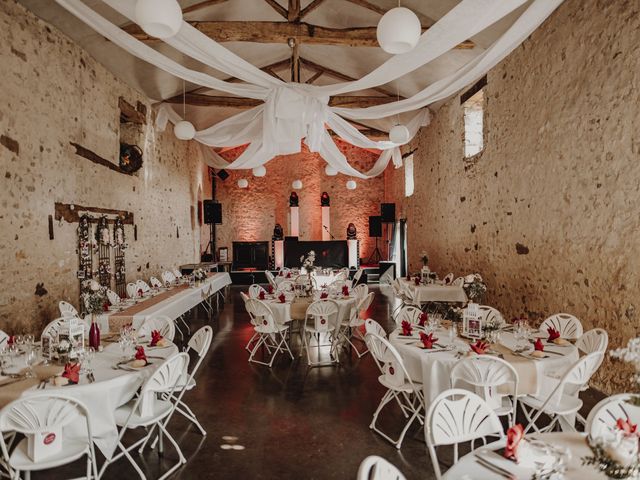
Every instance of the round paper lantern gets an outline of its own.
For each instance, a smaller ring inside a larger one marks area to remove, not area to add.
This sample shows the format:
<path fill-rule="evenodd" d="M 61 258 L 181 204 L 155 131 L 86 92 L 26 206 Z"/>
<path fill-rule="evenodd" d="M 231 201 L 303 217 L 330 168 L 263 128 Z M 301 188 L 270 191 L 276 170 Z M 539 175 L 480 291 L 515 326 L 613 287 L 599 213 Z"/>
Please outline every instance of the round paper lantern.
<path fill-rule="evenodd" d="M 329 165 L 328 164 L 325 168 L 325 174 L 328 176 L 333 176 L 337 175 L 338 171 L 336 169 Z"/>
<path fill-rule="evenodd" d="M 389 138 L 391 142 L 398 144 L 403 144 L 407 143 L 410 139 L 410 134 L 406 126 L 399 124 L 394 126 L 393 126 L 389 132 Z"/>
<path fill-rule="evenodd" d="M 266 174 L 266 167 L 262 165 L 252 169 L 252 172 L 255 177 L 264 177 Z"/>
<path fill-rule="evenodd" d="M 194 127 L 192 123 L 188 121 L 184 120 L 175 124 L 174 129 L 174 133 L 177 138 L 181 140 L 190 140 L 194 138 L 196 132 Z"/>
<path fill-rule="evenodd" d="M 246 179 L 243 178 L 238 180 L 237 184 L 239 188 L 247 188 L 249 183 L 247 179 Z"/>
<path fill-rule="evenodd" d="M 355 190 L 357 186 L 356 182 L 354 180 L 350 180 L 346 182 L 346 188 L 349 190 Z"/>
<path fill-rule="evenodd" d="M 396 7 L 386 12 L 378 23 L 377 30 L 377 39 L 379 44 L 384 51 L 391 54 L 400 54 L 408 52 L 414 48 L 417 44 L 421 35 L 421 26 L 420 21 L 416 15 L 409 9 L 402 7 Z"/>
<path fill-rule="evenodd" d="M 302 189 L 303 185 L 301 180 L 297 179 L 292 182 L 292 188 L 297 190 Z"/>
<path fill-rule="evenodd" d="M 164 39 L 172 37 L 178 33 L 182 23 L 182 10 L 177 0 L 137 0 L 135 11 L 135 18 L 140 27 L 149 35 L 157 38 Z"/>

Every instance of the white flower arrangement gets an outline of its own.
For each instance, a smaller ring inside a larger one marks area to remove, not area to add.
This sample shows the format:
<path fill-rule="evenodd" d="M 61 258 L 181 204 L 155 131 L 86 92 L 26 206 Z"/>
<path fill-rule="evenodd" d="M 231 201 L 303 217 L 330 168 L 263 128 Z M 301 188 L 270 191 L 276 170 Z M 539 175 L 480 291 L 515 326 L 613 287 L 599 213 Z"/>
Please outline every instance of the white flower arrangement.
<path fill-rule="evenodd" d="M 487 288 L 480 274 L 475 273 L 468 275 L 464 278 L 463 288 L 468 298 L 472 301 L 477 303 L 476 301 L 480 302 L 486 293 Z"/>
<path fill-rule="evenodd" d="M 106 293 L 107 289 L 99 284 L 96 280 L 90 279 L 83 282 L 82 287 L 83 292 L 81 295 L 86 312 L 90 314 L 99 314 L 103 312 L 106 304 L 108 302 Z"/>
<path fill-rule="evenodd" d="M 203 269 L 199 268 L 194 270 L 192 274 L 195 281 L 202 281 L 206 279 L 207 278 L 207 274 Z"/>
<path fill-rule="evenodd" d="M 617 420 L 616 425 L 610 426 L 597 438 L 589 437 L 588 442 L 593 454 L 582 458 L 583 465 L 592 465 L 603 473 L 609 478 L 621 479 L 634 478 L 640 473 L 639 440 L 637 426 L 622 418 Z"/>
<path fill-rule="evenodd" d="M 621 360 L 634 366 L 635 372 L 632 378 L 634 382 L 640 384 L 640 336 L 629 340 L 626 347 L 621 348 L 610 351 L 610 355 L 612 358 Z"/>
<path fill-rule="evenodd" d="M 311 250 L 305 255 L 301 256 L 300 260 L 302 264 L 302 270 L 309 274 L 313 273 L 316 268 L 317 268 L 314 264 L 316 255 L 315 251 Z"/>

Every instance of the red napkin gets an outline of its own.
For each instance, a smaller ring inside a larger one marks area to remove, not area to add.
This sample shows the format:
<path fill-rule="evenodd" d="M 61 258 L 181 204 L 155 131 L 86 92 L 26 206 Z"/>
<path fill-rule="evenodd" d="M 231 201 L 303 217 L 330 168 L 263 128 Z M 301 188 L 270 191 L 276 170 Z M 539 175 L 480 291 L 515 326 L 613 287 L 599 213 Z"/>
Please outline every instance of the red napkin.
<path fill-rule="evenodd" d="M 261 290 L 259 293 L 258 299 L 259 298 L 261 300 L 265 300 L 265 291 Z"/>
<path fill-rule="evenodd" d="M 286 278 L 291 278 L 291 273 L 289 273 L 291 272 L 287 273 Z"/>
<path fill-rule="evenodd" d="M 422 342 L 425 348 L 429 349 L 433 349 L 433 344 L 438 341 L 438 338 L 433 338 L 433 333 L 429 333 L 428 335 L 423 332 L 420 332 L 420 339 Z"/>
<path fill-rule="evenodd" d="M 109 302 L 105 302 L 103 305 L 103 311 L 107 312 L 109 308 L 110 303 Z"/>
<path fill-rule="evenodd" d="M 279 276 L 284 276 L 284 272 L 282 270 L 279 272 Z"/>
<path fill-rule="evenodd" d="M 638 434 L 637 429 L 637 425 L 630 422 L 628 419 L 618 418 L 616 424 L 619 430 L 623 432 L 625 436 L 630 436 Z"/>
<path fill-rule="evenodd" d="M 144 292 L 143 291 L 142 289 L 138 289 L 138 292 L 137 292 L 140 297 L 142 297 Z"/>
<path fill-rule="evenodd" d="M 272 285 L 268 285 L 268 286 L 267 290 L 269 294 L 273 294 L 273 292 L 274 290 Z"/>
<path fill-rule="evenodd" d="M 549 335 L 548 341 L 551 342 L 556 339 L 561 337 L 559 331 L 552 327 L 548 327 L 547 331 Z"/>
<path fill-rule="evenodd" d="M 152 347 L 156 346 L 159 341 L 163 339 L 163 337 L 158 330 L 152 330 L 151 334 L 151 338 L 150 345 Z"/>
<path fill-rule="evenodd" d="M 507 430 L 507 440 L 505 449 L 504 454 L 505 458 L 512 459 L 517 462 L 517 452 L 519 444 L 524 437 L 524 428 L 521 424 L 517 424 Z"/>
<path fill-rule="evenodd" d="M 414 280 L 415 285 L 418 286 L 419 286 L 421 281 L 420 277 L 415 277 Z"/>
<path fill-rule="evenodd" d="M 544 346 L 542 341 L 541 338 L 538 338 L 534 344 L 534 349 L 537 351 L 544 351 Z"/>
<path fill-rule="evenodd" d="M 280 302 L 281 303 L 285 303 L 286 301 L 286 296 L 282 293 L 281 293 L 278 298 Z"/>
<path fill-rule="evenodd" d="M 488 343 L 481 340 L 478 340 L 475 344 L 471 344 L 470 347 L 475 353 L 480 354 L 485 354 L 487 349 L 488 349 L 489 345 Z"/>
<path fill-rule="evenodd" d="M 402 335 L 407 336 L 411 336 L 412 334 L 413 326 L 408 321 L 404 320 L 403 320 L 401 325 L 402 329 Z"/>
<path fill-rule="evenodd" d="M 407 274 L 406 280 L 409 281 L 411 281 L 411 275 L 409 274 Z"/>
<path fill-rule="evenodd" d="M 14 335 L 10 335 L 7 341 L 7 346 L 12 346 L 15 342 L 15 337 Z"/>
<path fill-rule="evenodd" d="M 451 279 L 449 277 L 445 277 L 444 281 L 447 286 L 450 283 Z"/>
<path fill-rule="evenodd" d="M 349 287 L 346 285 L 345 284 L 342 288 L 342 292 L 343 296 L 349 296 Z"/>
<path fill-rule="evenodd" d="M 147 359 L 146 354 L 143 347 L 141 346 L 136 346 L 136 350 L 135 357 L 136 360 L 143 360 L 147 363 Z"/>
<path fill-rule="evenodd" d="M 63 371 L 62 376 L 68 379 L 70 383 L 78 384 L 79 380 L 80 363 L 66 363 L 64 369 L 64 373 Z"/>
<path fill-rule="evenodd" d="M 419 321 L 419 325 L 422 327 L 426 326 L 425 325 L 428 321 L 428 314 L 425 312 L 424 312 L 420 314 Z"/>
<path fill-rule="evenodd" d="M 320 296 L 320 299 L 324 299 L 328 298 L 328 293 L 326 292 L 322 292 Z"/>

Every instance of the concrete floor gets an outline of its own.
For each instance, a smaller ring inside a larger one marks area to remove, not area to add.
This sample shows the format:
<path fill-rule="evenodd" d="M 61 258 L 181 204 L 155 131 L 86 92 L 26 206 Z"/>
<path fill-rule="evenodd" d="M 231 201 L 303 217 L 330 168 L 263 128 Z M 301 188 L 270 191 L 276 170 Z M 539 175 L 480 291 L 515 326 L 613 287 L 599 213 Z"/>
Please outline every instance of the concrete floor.
<path fill-rule="evenodd" d="M 360 360 L 343 353 L 340 367 L 324 367 L 308 369 L 304 358 L 293 361 L 282 355 L 272 369 L 248 363 L 244 346 L 253 333 L 237 287 L 233 287 L 223 310 L 213 322 L 215 335 L 210 352 L 202 366 L 197 388 L 186 396 L 186 400 L 195 412 L 209 434 L 204 438 L 181 417 L 174 417 L 169 428 L 179 442 L 188 461 L 172 478 L 191 479 L 354 479 L 360 462 L 367 456 L 374 454 L 382 456 L 397 466 L 408 479 L 435 479 L 423 439 L 423 433 L 417 426 L 411 429 L 400 451 L 368 429 L 372 414 L 385 390 L 377 382 L 378 371 L 369 354 Z M 157 478 L 177 457 L 168 449 L 161 459 L 154 450 L 136 458 L 145 470 L 148 478 Z M 390 330 L 391 291 L 374 289 L 377 295 L 368 315 Z M 137 478 L 126 460 L 120 460 L 108 468 L 104 478 Z M 381 417 L 381 424 L 394 434 L 402 428 L 399 410 L 388 407 Z M 196 312 L 192 320 L 193 330 L 207 321 L 201 312 Z M 243 446 L 243 450 L 223 450 L 220 445 L 232 443 Z M 585 405 L 590 406 L 601 397 L 597 392 L 585 399 Z M 238 437 L 236 442 L 225 441 L 224 436 Z M 55 478 L 47 473 L 33 478 Z M 299 346 L 294 342 L 296 355 Z"/>

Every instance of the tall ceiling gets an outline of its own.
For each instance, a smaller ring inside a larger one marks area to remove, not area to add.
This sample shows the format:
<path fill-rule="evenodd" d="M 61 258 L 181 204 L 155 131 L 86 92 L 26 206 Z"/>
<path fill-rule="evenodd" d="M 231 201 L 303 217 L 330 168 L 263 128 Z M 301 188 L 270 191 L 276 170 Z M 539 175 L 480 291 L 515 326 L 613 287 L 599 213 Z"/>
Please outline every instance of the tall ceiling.
<path fill-rule="evenodd" d="M 227 48 L 251 63 L 286 81 L 292 80 L 292 75 L 299 75 L 298 81 L 324 85 L 362 77 L 390 57 L 375 44 L 375 28 L 367 33 L 365 43 L 372 46 L 349 46 L 348 33 L 339 33 L 330 39 L 298 37 L 295 49 L 289 46 L 286 39 L 279 34 L 289 23 L 341 29 L 360 27 L 375 27 L 385 11 L 398 5 L 396 0 L 179 0 L 185 20 L 193 22 L 245 22 L 230 24 L 209 24 L 211 34 Z M 17 0 L 40 17 L 58 28 L 86 50 L 116 76 L 157 102 L 183 94 L 181 80 L 127 53 L 92 30 L 52 0 Z M 398 94 L 404 97 L 413 95 L 437 79 L 454 71 L 481 53 L 509 27 L 527 5 L 527 4 L 455 49 L 400 79 L 376 89 L 357 92 L 350 96 L 379 97 L 364 99 L 341 98 L 334 101 L 355 105 L 364 102 L 389 102 Z M 205 128 L 248 107 L 246 100 L 227 101 L 228 94 L 186 84 L 185 89 L 199 95 L 189 99 L 190 103 L 209 104 L 205 106 L 188 105 L 188 114 L 197 128 Z M 433 24 L 457 4 L 459 0 L 404 0 L 402 5 L 411 9 L 417 14 L 425 28 Z M 153 47 L 187 66 L 204 71 L 223 80 L 227 75 L 204 66 L 178 52 L 162 42 L 145 40 Z M 133 33 L 140 32 L 138 28 L 99 0 L 83 0 L 86 4 L 108 19 Z M 368 126 L 388 130 L 389 121 L 366 121 Z M 299 70 L 290 65 L 299 58 Z M 284 22 L 281 25 L 251 22 Z"/>

